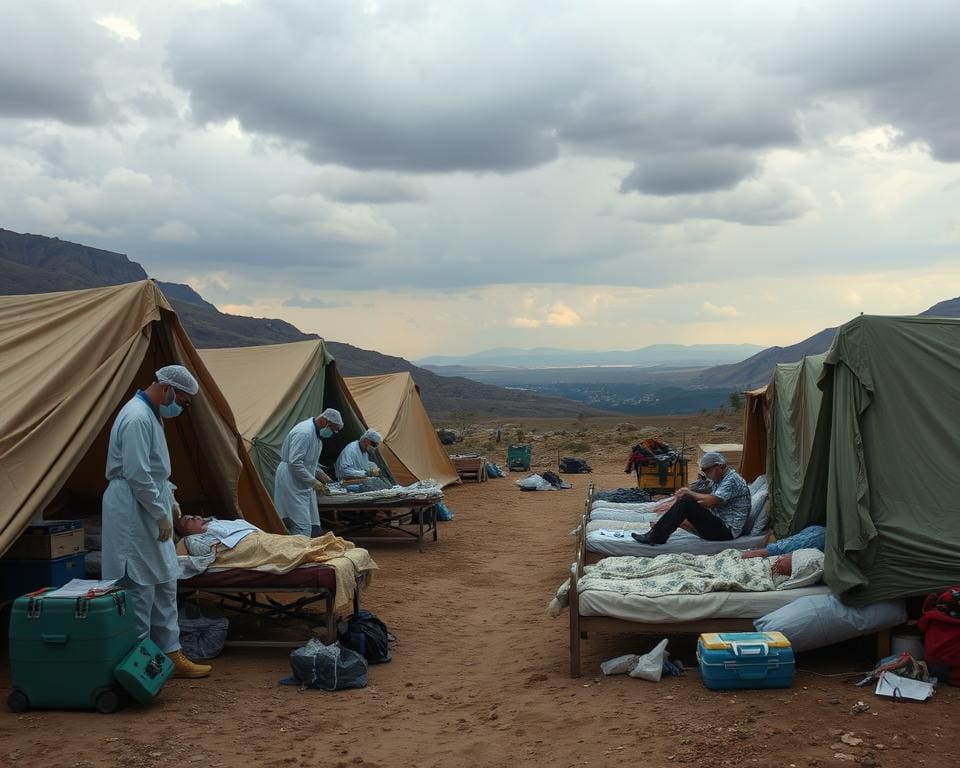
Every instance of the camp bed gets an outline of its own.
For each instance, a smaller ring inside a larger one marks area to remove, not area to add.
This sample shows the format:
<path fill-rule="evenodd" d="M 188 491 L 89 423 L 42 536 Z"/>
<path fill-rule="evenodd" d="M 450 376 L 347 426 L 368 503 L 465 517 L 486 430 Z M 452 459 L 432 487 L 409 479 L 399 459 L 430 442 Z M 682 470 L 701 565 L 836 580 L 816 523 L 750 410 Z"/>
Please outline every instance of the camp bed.
<path fill-rule="evenodd" d="M 332 530 L 338 535 L 357 543 L 381 543 L 390 541 L 415 539 L 422 553 L 426 534 L 432 534 L 432 541 L 438 541 L 436 504 L 443 497 L 434 495 L 428 498 L 401 495 L 381 496 L 376 493 L 358 493 L 318 496 L 318 502 L 320 516 L 325 528 Z M 369 535 L 378 531 L 388 531 L 389 535 Z"/>
<path fill-rule="evenodd" d="M 222 569 L 212 568 L 192 578 L 178 581 L 178 594 L 182 596 L 196 595 L 202 593 L 216 595 L 233 610 L 265 619 L 297 619 L 314 624 L 320 615 L 307 609 L 321 601 L 324 606 L 324 639 L 328 644 L 337 640 L 336 583 L 336 568 L 326 564 L 303 565 L 283 574 L 246 569 Z M 290 642 L 270 640 L 231 640 L 226 644 L 234 646 L 287 646 Z M 361 589 L 366 583 L 366 573 L 359 573 L 357 577 L 352 604 L 354 614 L 360 610 Z M 298 596 L 291 600 L 278 600 L 274 596 Z"/>
<path fill-rule="evenodd" d="M 823 584 L 784 591 L 756 592 L 717 592 L 693 595 L 675 595 L 655 597 L 579 589 L 579 580 L 583 575 L 586 562 L 586 538 L 583 534 L 586 523 L 584 518 L 578 531 L 575 562 L 570 566 L 569 615 L 570 676 L 581 676 L 581 641 L 587 639 L 591 633 L 668 635 L 688 633 L 744 631 L 754 631 L 753 620 L 804 596 L 830 593 L 829 588 Z M 880 650 L 889 649 L 889 631 L 880 635 Z"/>

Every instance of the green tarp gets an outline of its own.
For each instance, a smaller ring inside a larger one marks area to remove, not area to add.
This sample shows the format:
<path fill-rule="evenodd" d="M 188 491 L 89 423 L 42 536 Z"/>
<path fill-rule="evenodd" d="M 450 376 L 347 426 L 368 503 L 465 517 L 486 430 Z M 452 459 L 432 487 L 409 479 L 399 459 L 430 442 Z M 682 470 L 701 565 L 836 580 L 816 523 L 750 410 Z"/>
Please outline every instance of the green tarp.
<path fill-rule="evenodd" d="M 788 535 L 797 506 L 812 446 L 821 399 L 821 392 L 817 383 L 823 368 L 824 354 L 802 358 L 799 362 L 778 364 L 765 393 L 769 406 L 769 429 L 766 468 L 768 486 L 770 490 L 771 516 L 774 532 L 779 539 Z"/>
<path fill-rule="evenodd" d="M 947 318 L 861 316 L 841 327 L 825 357 L 820 384 L 823 394 L 816 432 L 799 505 L 791 527 L 794 532 L 813 522 L 828 526 L 824 581 L 847 603 L 859 605 L 890 598 L 931 593 L 960 582 L 960 477 L 957 470 L 960 434 L 960 320 Z"/>

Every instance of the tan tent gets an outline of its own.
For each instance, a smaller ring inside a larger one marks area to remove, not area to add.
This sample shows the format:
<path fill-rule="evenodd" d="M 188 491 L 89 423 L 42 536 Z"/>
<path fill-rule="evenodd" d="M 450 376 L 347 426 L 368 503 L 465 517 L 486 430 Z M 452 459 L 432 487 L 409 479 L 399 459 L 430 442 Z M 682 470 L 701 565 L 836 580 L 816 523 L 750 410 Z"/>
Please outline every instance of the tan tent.
<path fill-rule="evenodd" d="M 351 397 L 333 359 L 320 339 L 292 343 L 246 347 L 198 350 L 199 354 L 221 388 L 236 415 L 238 427 L 264 485 L 272 495 L 276 470 L 283 441 L 293 426 L 331 406 L 339 410 L 344 420 L 344 427 L 333 439 L 324 439 L 321 462 L 329 468 L 346 443 L 358 438 L 365 428 L 359 409 Z"/>
<path fill-rule="evenodd" d="M 768 430 L 769 404 L 767 397 L 767 386 L 744 392 L 746 399 L 744 414 L 743 443 L 739 472 L 744 479 L 751 482 L 766 471 L 767 440 Z"/>
<path fill-rule="evenodd" d="M 117 411 L 139 388 L 151 384 L 156 368 L 178 362 L 192 371 L 201 386 L 191 408 L 167 425 L 166 429 L 178 499 L 185 511 L 234 518 L 242 516 L 269 532 L 285 531 L 241 443 L 229 405 L 201 361 L 173 310 L 152 280 L 98 289 L 0 298 L 0 554 L 8 549 L 32 518 L 45 510 L 63 490 L 98 513 L 99 500 L 107 484 L 104 475 L 109 431 Z"/>
<path fill-rule="evenodd" d="M 375 376 L 347 377 L 345 381 L 367 424 L 381 432 L 383 439 L 381 453 L 396 481 L 405 485 L 430 478 L 445 486 L 458 481 L 459 477 L 446 451 L 437 436 L 434 426 L 422 404 L 419 389 L 409 372 Z"/>

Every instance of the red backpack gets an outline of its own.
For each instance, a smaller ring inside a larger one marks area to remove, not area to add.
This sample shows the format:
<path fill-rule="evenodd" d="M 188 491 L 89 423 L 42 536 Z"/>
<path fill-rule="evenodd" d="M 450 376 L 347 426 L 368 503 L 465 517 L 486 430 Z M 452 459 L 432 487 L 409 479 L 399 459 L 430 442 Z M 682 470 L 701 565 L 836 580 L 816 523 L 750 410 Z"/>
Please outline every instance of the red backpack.
<path fill-rule="evenodd" d="M 948 666 L 950 671 L 947 683 L 960 686 L 960 585 L 956 585 L 942 592 L 929 595 L 924 602 L 922 615 L 917 625 L 924 634 L 924 659 L 929 664 L 936 664 Z"/>

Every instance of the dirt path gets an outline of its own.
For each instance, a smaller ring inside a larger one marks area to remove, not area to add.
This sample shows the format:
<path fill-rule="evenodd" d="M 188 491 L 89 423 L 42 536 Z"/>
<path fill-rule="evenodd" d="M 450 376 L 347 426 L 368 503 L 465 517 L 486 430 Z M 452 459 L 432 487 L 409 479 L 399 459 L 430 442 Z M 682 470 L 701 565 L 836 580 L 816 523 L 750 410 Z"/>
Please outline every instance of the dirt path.
<path fill-rule="evenodd" d="M 546 603 L 563 578 L 573 552 L 568 533 L 580 512 L 590 478 L 601 487 L 623 486 L 622 456 L 613 450 L 608 457 L 593 456 L 594 476 L 569 476 L 576 488 L 562 492 L 521 493 L 508 478 L 450 488 L 446 498 L 457 519 L 441 525 L 440 540 L 421 553 L 406 545 L 370 547 L 382 570 L 363 600 L 398 636 L 392 664 L 371 667 L 369 686 L 362 690 L 326 693 L 276 685 L 290 670 L 283 650 L 229 651 L 216 660 L 214 676 L 202 681 L 170 681 L 154 705 L 110 715 L 56 712 L 0 713 L 0 764 L 12 766 L 235 766 L 514 766 L 530 762 L 551 766 L 704 764 L 714 766 L 941 765 L 950 749 L 951 721 L 960 700 L 960 690 L 942 686 L 932 702 L 922 705 L 893 704 L 847 682 L 853 673 L 872 664 L 854 644 L 800 657 L 796 683 L 790 690 L 715 693 L 704 690 L 695 671 L 656 684 L 623 677 L 599 679 L 599 661 L 626 652 L 649 649 L 658 638 L 628 636 L 592 638 L 584 643 L 585 677 L 569 679 L 566 614 L 555 620 L 543 614 Z M 689 665 L 693 664 L 692 642 L 680 637 L 669 646 Z M 870 706 L 864 713 L 851 711 L 859 700 Z M 10 681 L 5 663 L 1 685 Z"/>

